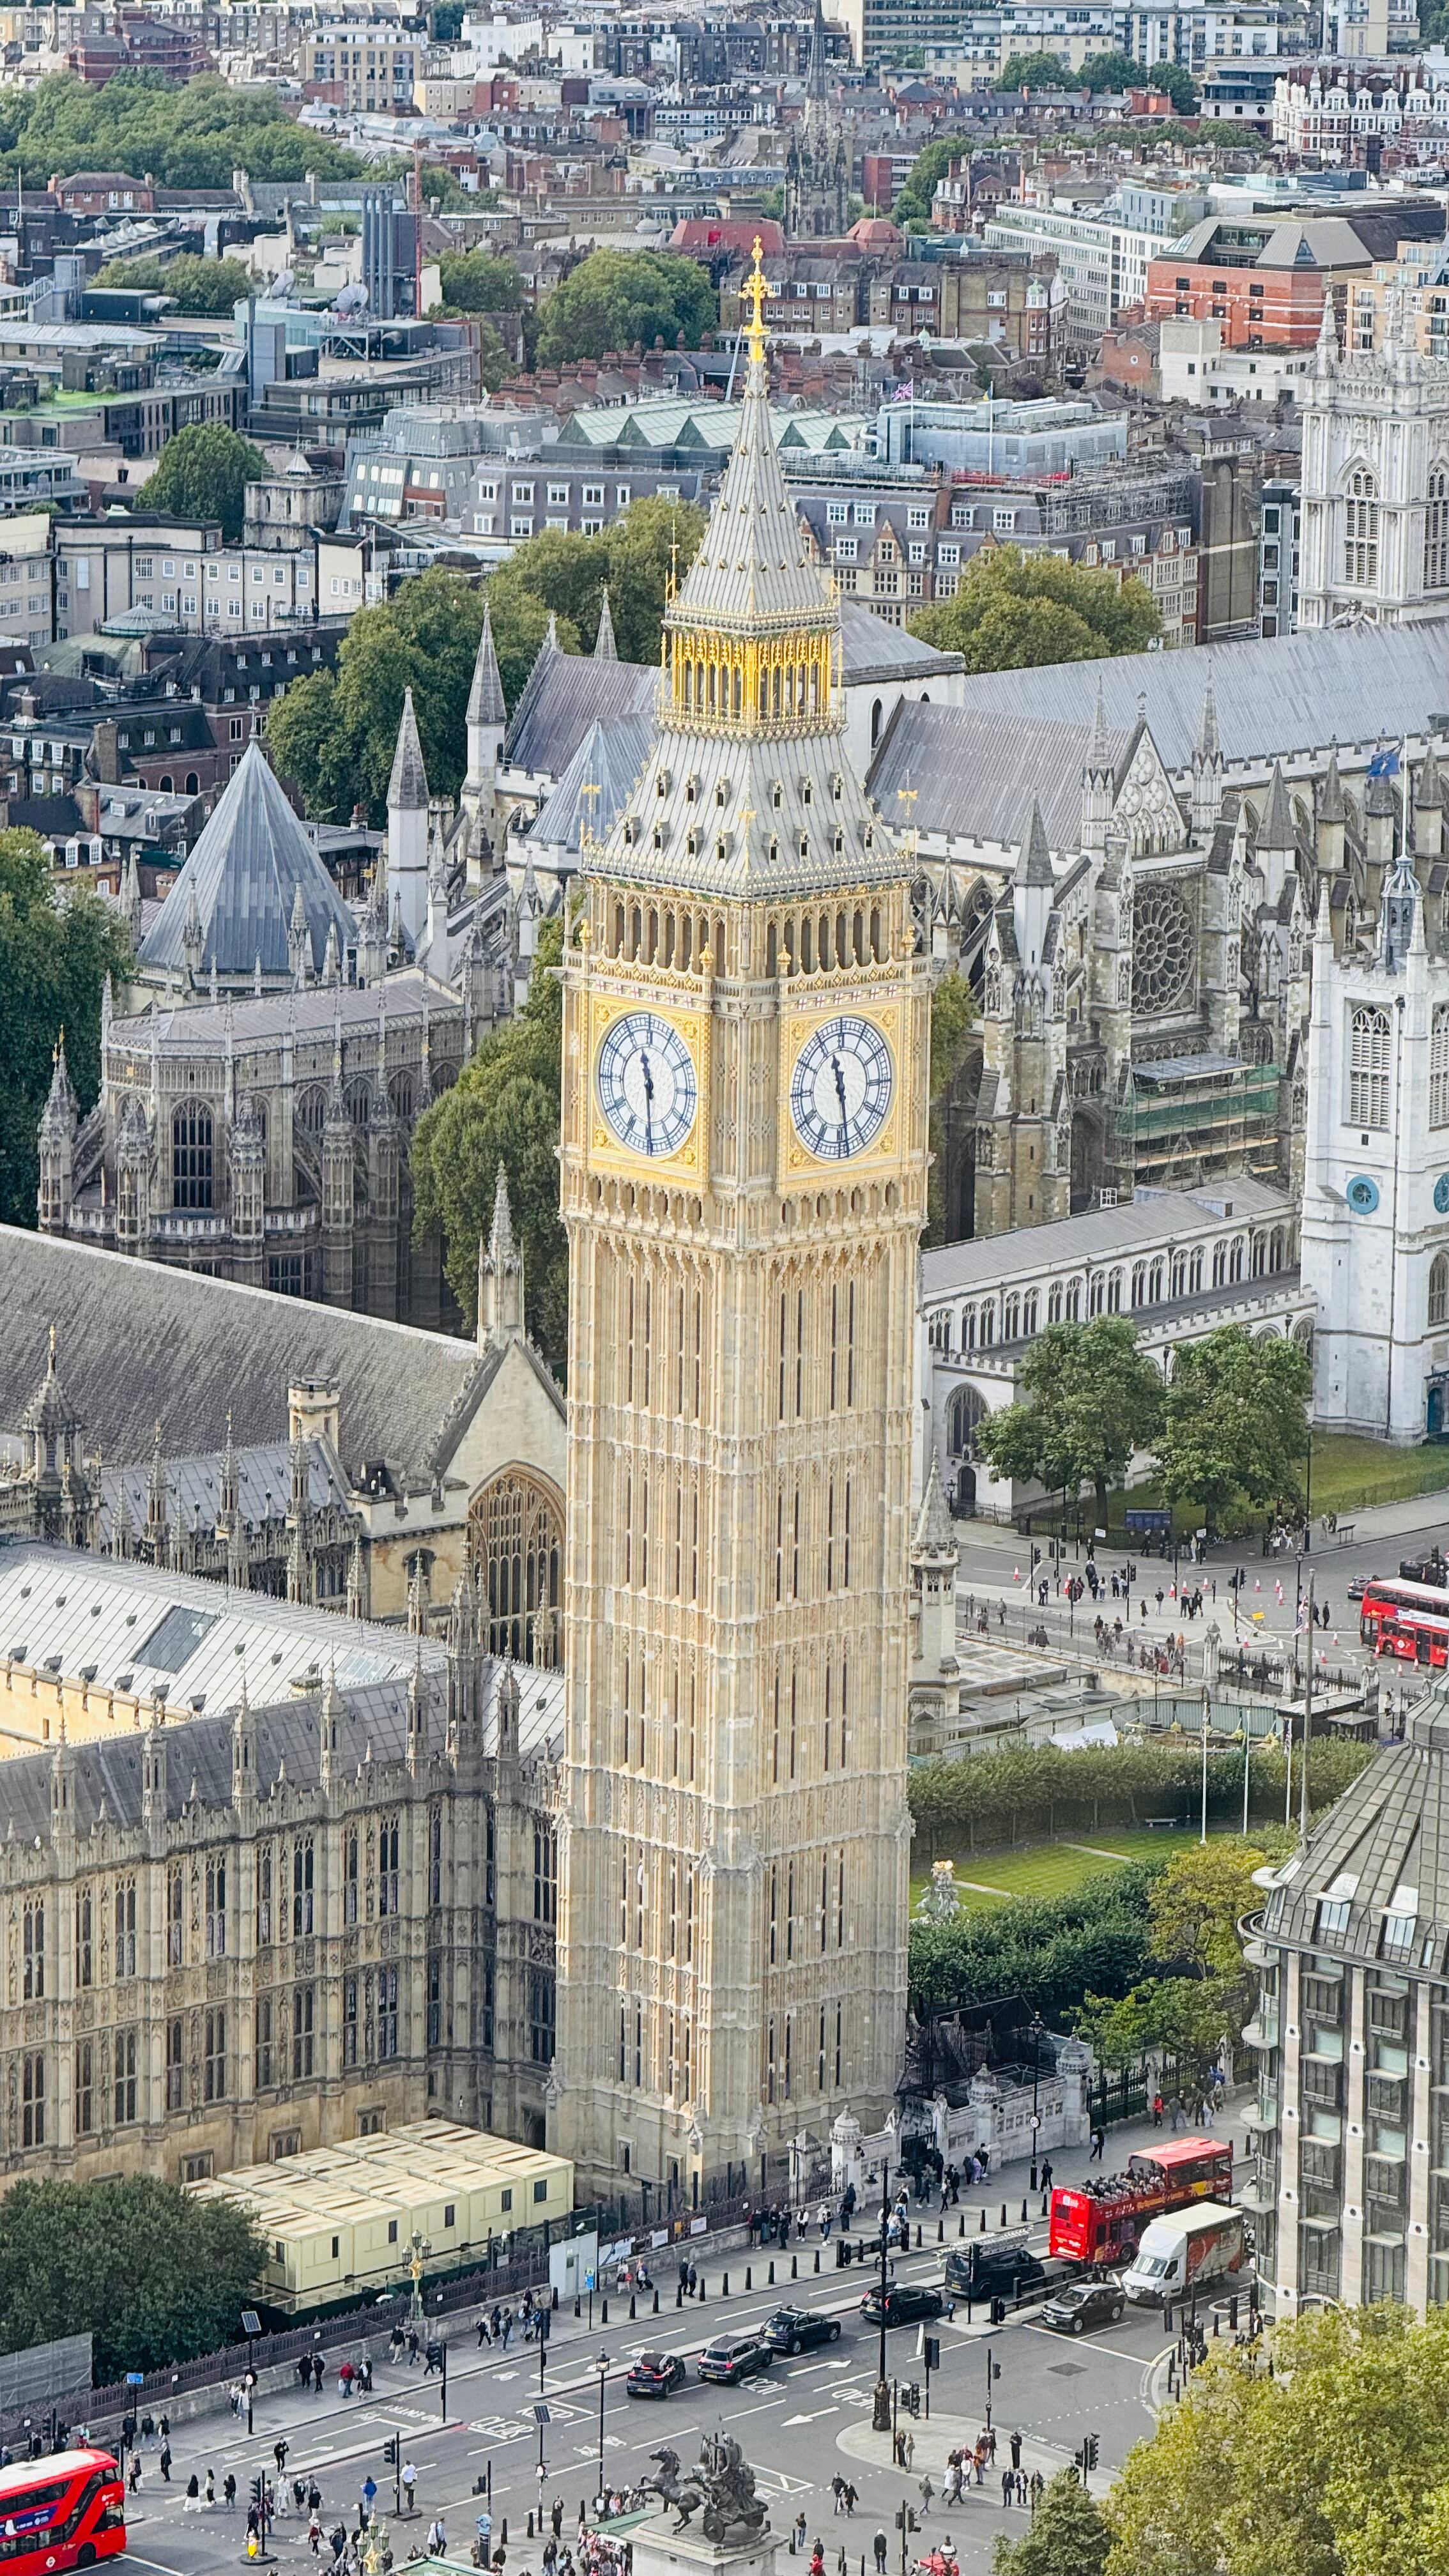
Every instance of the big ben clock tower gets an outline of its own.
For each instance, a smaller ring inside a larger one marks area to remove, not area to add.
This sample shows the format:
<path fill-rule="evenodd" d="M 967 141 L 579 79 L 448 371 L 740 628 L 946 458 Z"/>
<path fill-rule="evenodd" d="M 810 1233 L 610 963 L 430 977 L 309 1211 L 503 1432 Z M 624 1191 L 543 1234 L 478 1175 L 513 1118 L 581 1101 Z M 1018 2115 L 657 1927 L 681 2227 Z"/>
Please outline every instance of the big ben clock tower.
<path fill-rule="evenodd" d="M 908 858 L 867 802 L 843 746 L 838 612 L 827 579 L 808 557 L 770 436 L 757 245 L 742 426 L 700 551 L 670 606 L 658 736 L 629 806 L 591 862 L 581 932 L 565 963 L 563 1206 L 570 1244 L 568 1686 L 559 1971 L 558 2140 L 592 2186 L 628 2175 L 688 2204 L 707 2180 L 738 2181 L 807 2130 L 820 2140 L 842 2106 L 881 2119 L 898 2079 L 905 2010 L 908 1529 L 916 1256 L 926 1206 L 927 970 L 914 954 Z"/>

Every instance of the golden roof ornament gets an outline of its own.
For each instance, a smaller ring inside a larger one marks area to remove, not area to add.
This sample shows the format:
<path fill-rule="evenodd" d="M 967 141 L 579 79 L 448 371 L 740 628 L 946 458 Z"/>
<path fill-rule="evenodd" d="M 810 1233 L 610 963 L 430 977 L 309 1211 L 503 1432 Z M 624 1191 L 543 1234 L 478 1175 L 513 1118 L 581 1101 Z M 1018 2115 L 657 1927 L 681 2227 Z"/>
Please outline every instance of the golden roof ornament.
<path fill-rule="evenodd" d="M 753 308 L 745 327 L 745 335 L 751 364 L 763 362 L 767 337 L 763 317 L 763 308 L 768 288 L 762 265 L 762 239 L 757 235 L 753 242 L 754 267 L 744 282 L 741 298 Z"/>

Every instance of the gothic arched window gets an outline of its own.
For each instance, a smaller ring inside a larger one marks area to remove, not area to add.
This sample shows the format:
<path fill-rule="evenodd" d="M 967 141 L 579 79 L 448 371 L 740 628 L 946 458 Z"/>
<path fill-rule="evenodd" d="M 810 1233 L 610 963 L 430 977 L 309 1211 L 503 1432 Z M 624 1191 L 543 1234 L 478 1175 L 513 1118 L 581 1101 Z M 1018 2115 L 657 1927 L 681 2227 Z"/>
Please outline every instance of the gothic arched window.
<path fill-rule="evenodd" d="M 977 1430 L 988 1410 L 985 1400 L 973 1387 L 961 1387 L 952 1396 L 948 1414 L 948 1442 L 952 1458 L 974 1457 Z"/>
<path fill-rule="evenodd" d="M 469 1551 L 483 1567 L 488 1609 L 488 1653 L 551 1668 L 558 1660 L 557 1630 L 562 1578 L 563 1505 L 553 1488 L 517 1469 L 508 1469 L 489 1483 L 470 1505 Z"/>
<path fill-rule="evenodd" d="M 1430 1327 L 1442 1326 L 1449 1321 L 1449 1254 L 1439 1253 L 1431 1264 L 1428 1291 L 1427 1320 Z"/>
<path fill-rule="evenodd" d="M 1363 1129 L 1382 1129 L 1388 1126 L 1390 1022 L 1386 1009 L 1364 1005 L 1352 1012 L 1351 1031 L 1348 1124 Z"/>
<path fill-rule="evenodd" d="M 172 1116 L 173 1204 L 178 1209 L 211 1210 L 213 1206 L 213 1123 L 210 1109 L 194 1098 L 181 1103 Z"/>
<path fill-rule="evenodd" d="M 1425 520 L 1424 581 L 1426 590 L 1449 589 L 1449 465 L 1439 461 L 1432 469 L 1429 478 Z"/>
<path fill-rule="evenodd" d="M 1351 587 L 1373 588 L 1377 580 L 1379 532 L 1379 508 L 1376 479 L 1367 468 L 1357 468 L 1347 481 L 1344 532 L 1344 579 Z"/>

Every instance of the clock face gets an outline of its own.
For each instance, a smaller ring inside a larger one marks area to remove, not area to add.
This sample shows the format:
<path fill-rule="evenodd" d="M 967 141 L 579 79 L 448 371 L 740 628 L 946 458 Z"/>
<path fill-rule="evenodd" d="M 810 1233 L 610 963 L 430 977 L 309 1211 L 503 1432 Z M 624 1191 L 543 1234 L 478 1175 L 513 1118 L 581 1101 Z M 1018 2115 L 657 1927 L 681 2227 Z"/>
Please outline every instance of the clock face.
<path fill-rule="evenodd" d="M 1442 1215 L 1449 1214 L 1449 1172 L 1440 1174 L 1435 1182 L 1433 1192 L 1433 1204 L 1436 1212 Z"/>
<path fill-rule="evenodd" d="M 797 1135 L 811 1153 L 824 1160 L 845 1160 L 866 1150 L 876 1139 L 889 1113 L 894 1089 L 894 1071 L 888 1044 L 878 1028 L 860 1017 L 842 1015 L 821 1025 L 808 1037 L 795 1063 L 790 1090 L 791 1115 Z"/>
<path fill-rule="evenodd" d="M 601 1110 L 616 1138 L 627 1150 L 654 1157 L 671 1157 L 686 1143 L 699 1106 L 696 1067 L 685 1040 L 670 1022 L 648 1011 L 632 1011 L 611 1026 L 599 1051 L 596 1079 Z"/>

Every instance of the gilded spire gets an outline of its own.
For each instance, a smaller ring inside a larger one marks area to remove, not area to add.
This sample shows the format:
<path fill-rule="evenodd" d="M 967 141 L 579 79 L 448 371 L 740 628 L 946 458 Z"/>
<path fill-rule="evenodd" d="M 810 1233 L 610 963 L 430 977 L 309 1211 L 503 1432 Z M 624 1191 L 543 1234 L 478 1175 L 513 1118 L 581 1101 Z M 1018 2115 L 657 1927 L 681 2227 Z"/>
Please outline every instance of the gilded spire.
<path fill-rule="evenodd" d="M 762 239 L 757 235 L 753 242 L 754 267 L 743 283 L 742 295 L 752 308 L 744 333 L 751 367 L 763 363 L 767 338 L 762 309 L 769 289 L 762 265 Z"/>

